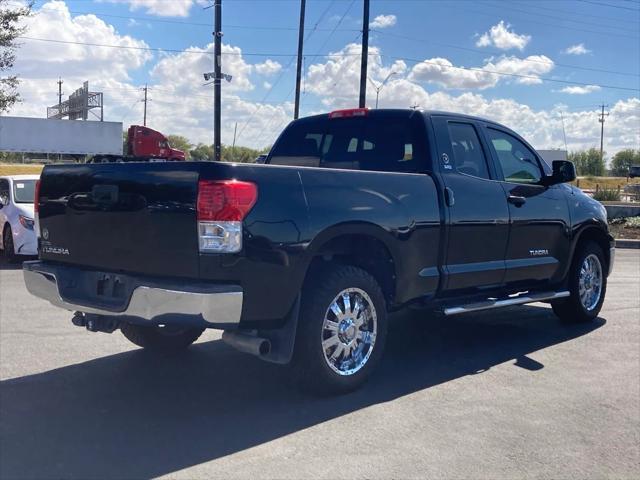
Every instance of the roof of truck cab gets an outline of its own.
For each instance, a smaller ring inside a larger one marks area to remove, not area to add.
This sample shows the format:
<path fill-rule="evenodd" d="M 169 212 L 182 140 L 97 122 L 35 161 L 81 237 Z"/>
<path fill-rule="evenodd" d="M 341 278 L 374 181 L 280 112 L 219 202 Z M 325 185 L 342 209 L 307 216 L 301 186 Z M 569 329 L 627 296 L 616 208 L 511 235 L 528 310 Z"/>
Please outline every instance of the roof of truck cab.
<path fill-rule="evenodd" d="M 436 110 L 408 109 L 368 109 L 367 115 L 381 116 L 403 114 L 407 115 L 418 114 L 429 117 L 432 116 L 448 116 L 483 122 L 499 125 L 505 127 L 502 124 L 485 118 L 460 113 Z M 299 120 L 326 118 L 331 112 L 326 112 L 328 113 L 319 114 L 301 118 Z M 339 109 L 335 111 L 341 111 Z"/>

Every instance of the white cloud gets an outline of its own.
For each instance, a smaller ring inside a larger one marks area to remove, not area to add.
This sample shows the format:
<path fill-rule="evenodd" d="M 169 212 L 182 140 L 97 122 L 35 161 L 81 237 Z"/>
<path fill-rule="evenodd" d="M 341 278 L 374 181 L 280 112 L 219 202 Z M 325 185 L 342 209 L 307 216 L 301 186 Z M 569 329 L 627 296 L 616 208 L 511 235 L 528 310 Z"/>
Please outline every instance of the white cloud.
<path fill-rule="evenodd" d="M 213 71 L 213 54 L 214 46 L 212 42 L 204 48 L 190 47 L 184 52 L 167 56 L 157 62 L 150 72 L 152 80 L 164 83 L 170 83 L 175 91 L 201 86 L 203 82 L 203 73 Z M 232 75 L 232 81 L 223 83 L 225 91 L 246 91 L 253 90 L 254 86 L 248 78 L 254 67 L 244 61 L 241 48 L 231 46 L 223 43 L 222 47 L 223 59 L 223 73 Z"/>
<path fill-rule="evenodd" d="M 166 133 L 183 134 L 193 142 L 213 143 L 213 92 L 211 86 L 203 87 L 202 73 L 213 69 L 213 55 L 195 52 L 202 49 L 212 52 L 212 45 L 189 49 L 191 53 L 168 54 L 154 60 L 150 53 L 142 50 L 117 49 L 25 41 L 20 50 L 15 71 L 23 77 L 19 89 L 24 101 L 13 108 L 10 114 L 43 117 L 47 107 L 57 102 L 57 78 L 62 75 L 66 96 L 88 79 L 92 90 L 103 91 L 105 96 L 105 121 L 123 121 L 125 127 L 142 121 L 141 87 L 131 80 L 136 70 L 146 67 L 153 60 L 149 81 L 148 121 L 150 126 Z M 495 90 L 491 99 L 478 93 L 451 94 L 445 91 L 429 92 L 415 79 L 421 69 L 409 68 L 404 62 L 384 63 L 379 47 L 371 46 L 368 74 L 378 84 L 393 71 L 393 75 L 380 93 L 380 108 L 406 108 L 417 103 L 423 108 L 474 114 L 501 122 L 522 134 L 537 148 L 564 146 L 559 109 L 535 109 L 514 99 L 501 99 Z M 292 117 L 293 106 L 291 102 L 275 104 L 257 102 L 247 98 L 254 89 L 252 79 L 260 64 L 252 64 L 243 56 L 240 47 L 224 44 L 224 71 L 233 75 L 232 83 L 223 82 L 222 141 L 228 144 L 232 143 L 234 126 L 238 124 L 238 145 L 261 147 L 271 144 Z M 348 44 L 339 52 L 345 56 L 329 56 L 308 67 L 305 79 L 306 94 L 303 98 L 303 114 L 310 114 L 309 108 L 325 111 L 357 105 L 360 67 L 360 44 Z M 144 41 L 120 34 L 113 27 L 90 15 L 71 17 L 63 2 L 49 2 L 43 7 L 43 12 L 30 18 L 29 36 L 96 43 L 144 47 Z M 441 58 L 430 82 L 449 86 L 460 81 L 447 74 L 447 70 L 463 76 L 464 82 L 527 82 L 536 80 L 494 76 L 489 70 L 503 70 L 518 74 L 540 75 L 553 68 L 553 63 L 545 56 L 533 56 L 520 59 L 509 55 L 486 60 L 478 71 L 467 77 L 466 71 L 444 67 L 450 60 Z M 640 148 L 640 98 L 619 99 L 611 108 L 607 123 L 606 149 L 609 155 L 624 148 Z M 587 148 L 599 144 L 599 125 L 594 111 L 585 110 L 564 113 L 569 149 Z M 372 107 L 376 92 L 368 85 L 368 103 Z M 263 86 L 264 77 L 255 83 Z"/>
<path fill-rule="evenodd" d="M 391 14 L 389 15 L 380 15 L 376 16 L 372 22 L 370 23 L 370 27 L 374 29 L 382 29 L 394 26 L 397 22 L 397 17 Z"/>
<path fill-rule="evenodd" d="M 554 65 L 553 61 L 545 56 L 537 55 L 524 58 L 502 56 L 497 59 L 489 59 L 483 66 L 470 69 L 464 69 L 443 58 L 428 59 L 421 63 L 414 65 L 408 78 L 410 81 L 434 83 L 446 88 L 469 89 L 484 89 L 494 87 L 501 81 L 506 82 L 513 82 L 523 84 L 535 84 L 543 82 L 538 76 L 547 73 L 553 69 Z M 495 72 L 505 73 L 509 75 L 500 75 Z"/>
<path fill-rule="evenodd" d="M 523 50 L 525 46 L 530 42 L 531 36 L 522 34 L 521 35 L 509 30 L 510 25 L 501 20 L 499 23 L 491 27 L 489 31 L 481 35 L 476 42 L 476 46 L 481 47 L 493 46 L 502 50 L 516 49 Z"/>
<path fill-rule="evenodd" d="M 273 75 L 277 73 L 282 69 L 282 65 L 278 62 L 274 61 L 268 58 L 265 62 L 261 63 L 255 65 L 255 69 L 257 73 L 268 76 Z"/>
<path fill-rule="evenodd" d="M 570 94 L 575 95 L 582 95 L 592 93 L 601 90 L 601 87 L 597 85 L 587 85 L 585 86 L 567 86 L 560 90 L 561 92 Z"/>
<path fill-rule="evenodd" d="M 358 93 L 360 73 L 360 55 L 362 48 L 360 44 L 351 43 L 347 45 L 341 50 L 330 55 L 325 63 L 318 63 L 310 65 L 307 72 L 305 83 L 307 91 L 323 97 L 323 102 L 330 103 L 336 98 L 349 98 Z M 405 73 L 407 66 L 403 61 L 397 61 L 387 67 L 383 67 L 379 47 L 369 46 L 368 75 L 375 82 L 381 82 L 392 72 L 399 74 Z M 387 85 L 391 84 L 397 77 L 393 76 Z"/>
<path fill-rule="evenodd" d="M 516 83 L 525 84 L 538 84 L 543 83 L 539 76 L 549 73 L 554 67 L 554 62 L 549 58 L 543 55 L 533 55 L 525 58 L 521 58 L 510 56 L 504 56 L 499 58 L 495 61 L 491 60 L 482 68 L 488 71 L 494 71 L 513 75 L 510 80 L 515 80 Z M 508 81 L 508 76 L 502 75 L 500 79 Z M 516 77 L 519 75 L 523 77 Z"/>
<path fill-rule="evenodd" d="M 570 55 L 584 55 L 591 52 L 591 50 L 587 49 L 582 42 L 578 44 L 570 46 L 564 50 L 563 49 L 563 53 Z"/>
<path fill-rule="evenodd" d="M 396 69 L 402 74 L 393 76 L 380 93 L 380 108 L 407 108 L 413 104 L 425 109 L 450 111 L 480 116 L 505 124 L 521 134 L 537 148 L 564 147 L 560 112 L 557 108 L 537 110 L 513 99 L 489 98 L 477 93 L 465 93 L 454 95 L 443 91 L 430 93 L 414 81 L 415 67 L 407 71 L 398 65 L 383 65 L 379 48 L 370 47 L 369 76 L 378 82 L 384 79 L 392 69 Z M 358 55 L 345 55 L 344 57 L 330 56 L 323 62 L 310 66 L 306 80 L 306 88 L 321 98 L 321 107 L 313 114 L 340 108 L 349 108 L 357 105 L 360 63 Z M 623 148 L 640 148 L 640 98 L 628 98 L 617 102 L 610 110 L 611 114 L 608 121 L 611 134 L 607 136 L 605 148 L 610 156 Z M 592 147 L 599 144 L 599 124 L 593 111 L 584 110 L 564 113 L 568 147 L 572 150 Z M 506 57 L 491 60 L 484 66 L 488 69 L 510 69 L 514 73 L 523 73 L 522 68 L 526 68 L 526 74 L 539 74 L 551 69 L 554 63 L 545 56 L 532 56 L 525 59 Z M 485 72 L 477 72 L 480 76 L 465 76 L 465 81 L 480 83 L 485 79 L 482 75 L 487 75 L 489 84 L 495 80 Z M 360 45 L 350 44 L 339 53 L 352 54 L 360 51 Z M 375 101 L 375 92 L 368 86 L 368 105 L 372 106 Z M 532 79 L 512 79 L 501 77 L 504 81 L 528 82 Z M 443 76 L 443 81 L 455 82 L 460 81 Z M 452 69 L 456 76 L 465 71 Z M 442 68 L 436 75 L 442 75 L 446 68 Z M 528 59 L 537 62 L 522 62 Z"/>
<path fill-rule="evenodd" d="M 148 48 L 147 43 L 127 35 L 120 35 L 114 27 L 93 15 L 80 15 L 72 18 L 66 4 L 61 1 L 52 1 L 43 5 L 38 14 L 28 18 L 25 23 L 27 27 L 27 37 L 50 39 L 55 39 L 60 41 L 115 45 L 134 48 L 103 48 L 74 44 L 53 43 L 30 40 L 23 40 L 14 69 L 22 76 L 34 78 L 56 78 L 60 75 L 67 77 L 90 74 L 95 77 L 109 77 L 118 80 L 128 79 L 128 71 L 141 67 L 152 58 L 152 53 L 136 48 Z"/>
<path fill-rule="evenodd" d="M 435 83 L 446 88 L 469 89 L 484 89 L 492 87 L 496 85 L 499 78 L 497 75 L 481 70 L 466 70 L 455 67 L 452 62 L 444 58 L 431 58 L 415 65 L 412 69 L 408 79 L 415 82 Z"/>
<path fill-rule="evenodd" d="M 146 13 L 159 16 L 167 16 L 184 17 L 188 16 L 191 6 L 196 2 L 192 0 L 112 0 L 97 0 L 112 3 L 124 3 L 129 4 L 131 10 L 142 10 Z"/>

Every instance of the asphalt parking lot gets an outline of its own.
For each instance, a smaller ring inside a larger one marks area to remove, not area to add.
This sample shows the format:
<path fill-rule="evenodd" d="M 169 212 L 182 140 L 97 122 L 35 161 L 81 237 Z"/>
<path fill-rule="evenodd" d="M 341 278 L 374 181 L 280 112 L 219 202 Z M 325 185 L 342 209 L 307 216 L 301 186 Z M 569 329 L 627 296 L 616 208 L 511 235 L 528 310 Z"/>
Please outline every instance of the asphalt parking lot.
<path fill-rule="evenodd" d="M 382 367 L 364 389 L 344 397 L 319 399 L 300 394 L 289 381 L 288 370 L 236 352 L 221 342 L 219 332 L 210 331 L 184 356 L 169 359 L 150 356 L 128 343 L 121 334 L 90 333 L 71 324 L 70 315 L 26 294 L 19 268 L 0 264 L 0 478 L 29 478 L 283 478 L 638 478 L 640 474 L 640 250 L 617 250 L 617 262 L 600 319 L 588 325 L 561 325 L 543 304 L 451 318 L 431 318 L 423 312 L 410 311 L 395 315 Z"/>

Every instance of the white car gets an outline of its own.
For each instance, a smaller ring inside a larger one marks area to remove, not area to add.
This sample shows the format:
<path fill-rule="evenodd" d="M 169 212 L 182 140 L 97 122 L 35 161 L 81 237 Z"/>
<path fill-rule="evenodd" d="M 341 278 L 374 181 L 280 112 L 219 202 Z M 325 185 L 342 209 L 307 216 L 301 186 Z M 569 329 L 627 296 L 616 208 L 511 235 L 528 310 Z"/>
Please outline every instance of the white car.
<path fill-rule="evenodd" d="M 2 235 L 0 239 L 0 244 L 6 257 L 11 260 L 18 255 L 37 255 L 37 238 L 34 229 L 34 202 L 36 181 L 40 179 L 38 175 L 14 175 L 0 177 L 0 231 Z"/>

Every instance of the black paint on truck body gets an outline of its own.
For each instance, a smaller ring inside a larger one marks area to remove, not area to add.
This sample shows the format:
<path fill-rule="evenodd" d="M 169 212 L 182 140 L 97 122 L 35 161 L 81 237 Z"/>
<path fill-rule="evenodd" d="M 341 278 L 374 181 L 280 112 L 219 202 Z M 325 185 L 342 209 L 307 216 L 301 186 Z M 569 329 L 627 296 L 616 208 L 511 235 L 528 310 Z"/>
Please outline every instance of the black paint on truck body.
<path fill-rule="evenodd" d="M 326 124 L 328 132 L 338 133 L 345 120 L 316 116 L 294 122 L 282 133 L 265 165 L 193 162 L 56 165 L 46 166 L 41 177 L 39 227 L 48 237 L 40 239 L 40 260 L 90 270 L 151 276 L 174 281 L 193 281 L 240 285 L 244 293 L 242 320 L 245 325 L 270 324 L 290 313 L 311 265 L 326 246 L 343 238 L 370 238 L 383 245 L 392 262 L 392 307 L 418 300 L 434 300 L 489 291 L 509 291 L 519 288 L 562 285 L 577 242 L 586 233 L 609 247 L 605 209 L 578 190 L 566 185 L 523 184 L 507 180 L 500 166 L 501 144 L 489 135 L 510 135 L 530 148 L 522 138 L 503 126 L 473 117 L 436 112 L 374 110 L 351 124 L 354 129 L 366 129 L 376 119 L 394 133 L 394 125 L 406 125 L 416 138 L 403 171 L 392 172 L 344 168 L 291 165 L 278 165 L 276 156 L 294 129 Z M 234 179 L 256 183 L 259 199 L 243 221 L 243 249 L 237 254 L 201 254 L 198 250 L 196 201 L 199 180 Z M 450 139 L 452 128 L 465 132 L 468 142 L 477 142 L 471 152 L 486 160 L 486 171 L 463 171 L 465 162 L 459 162 L 461 144 Z M 543 175 L 551 173 L 548 166 L 532 151 Z M 118 190 L 117 199 L 109 196 L 113 187 Z"/>

